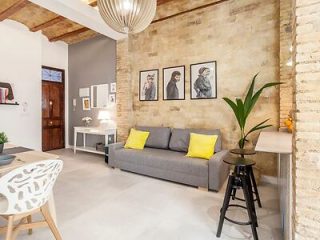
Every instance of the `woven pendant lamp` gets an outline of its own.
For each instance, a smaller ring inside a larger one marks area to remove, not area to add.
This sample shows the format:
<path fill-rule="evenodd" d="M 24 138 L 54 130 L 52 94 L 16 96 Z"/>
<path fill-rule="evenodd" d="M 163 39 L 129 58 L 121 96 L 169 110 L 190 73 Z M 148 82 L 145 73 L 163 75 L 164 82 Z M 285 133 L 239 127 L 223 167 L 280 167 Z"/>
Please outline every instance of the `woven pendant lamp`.
<path fill-rule="evenodd" d="M 137 33 L 142 31 L 148 27 L 152 21 L 155 15 L 156 11 L 157 4 L 157 0 L 98 0 L 98 5 L 99 11 L 102 17 L 107 24 L 113 29 L 118 32 L 127 34 L 132 33 Z"/>

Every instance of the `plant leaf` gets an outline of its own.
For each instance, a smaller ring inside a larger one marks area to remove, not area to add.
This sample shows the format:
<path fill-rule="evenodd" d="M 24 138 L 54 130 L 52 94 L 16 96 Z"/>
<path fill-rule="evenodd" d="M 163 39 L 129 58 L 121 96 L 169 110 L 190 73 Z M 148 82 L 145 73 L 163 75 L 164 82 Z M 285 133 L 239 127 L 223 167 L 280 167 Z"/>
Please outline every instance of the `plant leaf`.
<path fill-rule="evenodd" d="M 283 84 L 280 82 L 271 82 L 266 84 L 257 91 L 252 98 L 249 105 L 246 113 L 247 115 L 248 116 L 252 110 L 260 96 L 264 89 L 278 85 Z"/>
<path fill-rule="evenodd" d="M 240 128 L 243 130 L 245 127 L 246 122 L 245 119 L 244 105 L 242 100 L 240 99 L 236 99 L 238 112 L 240 121 Z"/>
<path fill-rule="evenodd" d="M 246 137 L 251 133 L 255 131 L 260 130 L 265 128 L 273 126 L 270 124 L 266 125 L 262 125 L 271 119 L 268 119 L 258 124 L 251 129 L 246 135 Z"/>
<path fill-rule="evenodd" d="M 255 83 L 257 77 L 259 73 L 258 73 L 253 77 L 252 82 L 249 89 L 245 99 L 244 104 L 245 114 L 247 118 L 249 116 L 248 111 L 250 104 L 253 94 Z"/>
<path fill-rule="evenodd" d="M 239 148 L 242 149 L 244 148 L 245 144 L 245 138 L 241 138 L 238 143 Z"/>
<path fill-rule="evenodd" d="M 241 128 L 241 124 L 238 112 L 238 108 L 236 103 L 235 103 L 231 100 L 228 98 L 223 98 L 223 100 L 225 100 L 232 109 L 235 115 L 239 125 Z"/>

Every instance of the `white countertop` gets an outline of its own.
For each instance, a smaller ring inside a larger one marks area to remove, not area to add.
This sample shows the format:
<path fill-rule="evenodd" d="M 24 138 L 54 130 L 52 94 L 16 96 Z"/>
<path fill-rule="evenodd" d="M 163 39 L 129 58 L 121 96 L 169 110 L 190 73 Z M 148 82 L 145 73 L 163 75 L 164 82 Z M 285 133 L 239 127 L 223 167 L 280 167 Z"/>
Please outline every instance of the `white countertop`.
<path fill-rule="evenodd" d="M 255 148 L 255 151 L 261 152 L 278 153 L 287 154 L 291 154 L 292 152 L 292 134 L 287 132 L 261 132 L 259 136 L 258 141 Z"/>

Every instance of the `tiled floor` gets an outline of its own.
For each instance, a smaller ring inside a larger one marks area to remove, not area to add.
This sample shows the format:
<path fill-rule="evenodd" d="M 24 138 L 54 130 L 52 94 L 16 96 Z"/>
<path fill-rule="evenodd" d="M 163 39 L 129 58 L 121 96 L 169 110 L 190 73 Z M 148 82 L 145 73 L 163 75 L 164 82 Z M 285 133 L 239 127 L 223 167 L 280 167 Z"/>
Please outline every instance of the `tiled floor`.
<path fill-rule="evenodd" d="M 220 207 L 223 200 L 224 188 L 218 193 L 201 191 L 195 188 L 111 169 L 106 166 L 102 157 L 81 152 L 74 156 L 72 150 L 60 150 L 52 152 L 59 155 L 65 164 L 64 169 L 55 187 L 55 195 L 58 219 L 58 226 L 64 240 L 204 240 L 215 239 Z M 263 185 L 259 187 L 261 193 L 263 208 L 258 210 L 259 229 L 258 233 L 261 240 L 281 240 L 277 192 L 275 187 L 270 185 Z M 240 226 L 225 222 L 221 239 L 227 240 L 252 239 L 250 226 Z M 54 239 L 48 229 L 36 229 L 33 235 L 29 236 L 25 233 L 21 234 L 17 240 L 47 240 Z M 229 216 L 241 220 L 245 220 L 245 212 L 237 210 L 229 211 Z"/>

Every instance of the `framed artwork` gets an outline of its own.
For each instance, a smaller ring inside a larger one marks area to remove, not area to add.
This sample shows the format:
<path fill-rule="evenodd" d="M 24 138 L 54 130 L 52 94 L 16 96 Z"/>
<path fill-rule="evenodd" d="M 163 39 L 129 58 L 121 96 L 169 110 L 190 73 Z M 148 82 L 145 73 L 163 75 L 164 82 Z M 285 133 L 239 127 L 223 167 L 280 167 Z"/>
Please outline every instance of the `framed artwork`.
<path fill-rule="evenodd" d="M 90 105 L 90 98 L 82 98 L 82 102 L 83 108 L 84 111 L 88 111 L 91 110 Z"/>
<path fill-rule="evenodd" d="M 90 88 L 79 88 L 79 97 L 89 97 L 90 95 Z"/>
<path fill-rule="evenodd" d="M 217 97 L 217 64 L 216 60 L 211 62 L 207 62 L 195 64 L 190 65 L 190 93 L 191 99 L 216 99 Z"/>
<path fill-rule="evenodd" d="M 98 85 L 92 85 L 91 88 L 91 108 L 106 108 L 108 104 L 109 88 L 109 84 L 102 84 Z"/>
<path fill-rule="evenodd" d="M 159 90 L 158 92 L 159 84 L 159 70 L 157 69 L 152 69 L 154 70 L 150 70 L 140 71 L 139 82 L 139 100 L 142 101 L 158 101 L 158 96 Z"/>
<path fill-rule="evenodd" d="M 110 84 L 110 92 L 112 93 L 116 93 L 116 82 L 114 82 Z"/>
<path fill-rule="evenodd" d="M 185 98 L 185 66 L 177 66 L 175 67 L 164 68 L 163 70 L 163 100 L 184 100 Z"/>
<path fill-rule="evenodd" d="M 109 97 L 109 104 L 114 105 L 116 102 L 116 95 L 114 94 L 110 94 Z"/>

